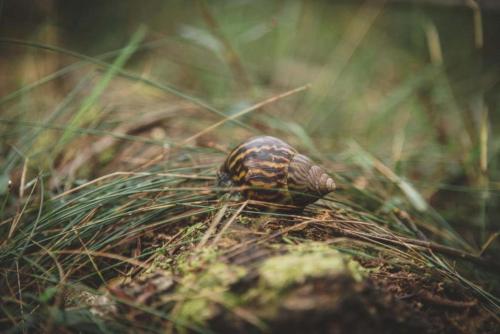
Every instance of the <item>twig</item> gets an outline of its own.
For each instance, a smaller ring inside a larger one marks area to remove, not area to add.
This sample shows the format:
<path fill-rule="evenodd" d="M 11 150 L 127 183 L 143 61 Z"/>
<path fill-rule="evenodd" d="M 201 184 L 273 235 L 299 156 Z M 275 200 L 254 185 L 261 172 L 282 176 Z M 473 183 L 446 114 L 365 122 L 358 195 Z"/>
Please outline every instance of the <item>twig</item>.
<path fill-rule="evenodd" d="M 421 290 L 416 296 L 425 301 L 436 305 L 449 307 L 460 308 L 468 308 L 477 305 L 477 300 L 467 301 L 457 301 L 448 299 L 437 295 L 432 295 L 429 291 Z"/>

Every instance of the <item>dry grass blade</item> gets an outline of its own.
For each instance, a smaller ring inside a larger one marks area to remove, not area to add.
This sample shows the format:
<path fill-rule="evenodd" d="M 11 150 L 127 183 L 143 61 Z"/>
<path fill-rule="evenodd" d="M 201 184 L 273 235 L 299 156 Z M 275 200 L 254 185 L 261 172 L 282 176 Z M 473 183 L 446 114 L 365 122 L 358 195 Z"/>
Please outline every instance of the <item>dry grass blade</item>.
<path fill-rule="evenodd" d="M 218 225 L 222 219 L 228 207 L 228 203 L 225 203 L 219 210 L 212 221 L 209 227 L 205 233 L 197 246 L 197 249 L 201 249 L 208 241 L 209 239 L 215 231 Z"/>
<path fill-rule="evenodd" d="M 248 203 L 248 201 L 244 201 L 241 205 L 223 226 L 217 234 L 213 239 L 212 243 L 213 245 L 217 245 L 217 244 L 225 232 L 238 216 L 246 206 Z"/>
<path fill-rule="evenodd" d="M 208 127 L 194 135 L 184 140 L 180 144 L 180 146 L 183 146 L 197 138 L 213 130 L 229 121 L 234 120 L 246 114 L 261 108 L 267 105 L 279 100 L 310 88 L 309 84 L 302 86 L 288 91 L 271 97 L 250 107 L 244 109 Z"/>

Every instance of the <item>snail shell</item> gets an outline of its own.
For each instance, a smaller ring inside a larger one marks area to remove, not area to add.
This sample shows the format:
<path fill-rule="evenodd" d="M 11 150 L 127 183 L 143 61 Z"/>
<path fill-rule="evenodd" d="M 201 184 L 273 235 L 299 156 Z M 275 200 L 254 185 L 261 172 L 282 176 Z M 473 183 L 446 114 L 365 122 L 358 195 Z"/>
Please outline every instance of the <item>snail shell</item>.
<path fill-rule="evenodd" d="M 269 136 L 258 136 L 250 139 L 237 146 L 229 155 L 217 173 L 217 182 L 219 187 L 242 187 L 241 194 L 246 199 L 283 205 L 292 205 L 298 207 L 304 207 L 320 198 L 335 189 L 335 184 L 333 180 L 324 169 L 318 166 L 307 157 L 299 153 L 292 147 L 280 139 Z"/>

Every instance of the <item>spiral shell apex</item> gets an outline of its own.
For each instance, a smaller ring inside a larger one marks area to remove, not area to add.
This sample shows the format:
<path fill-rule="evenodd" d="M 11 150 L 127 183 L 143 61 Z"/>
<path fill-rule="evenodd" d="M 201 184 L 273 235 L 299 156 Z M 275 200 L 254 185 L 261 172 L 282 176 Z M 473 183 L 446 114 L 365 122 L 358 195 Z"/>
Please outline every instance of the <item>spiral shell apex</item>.
<path fill-rule="evenodd" d="M 250 139 L 240 144 L 230 153 L 217 173 L 217 182 L 219 187 L 239 187 L 242 196 L 246 199 L 282 205 L 289 205 L 302 208 L 327 194 L 335 189 L 335 182 L 324 169 L 317 165 L 310 159 L 304 155 L 300 154 L 292 147 L 280 139 L 269 136 L 259 136 Z"/>

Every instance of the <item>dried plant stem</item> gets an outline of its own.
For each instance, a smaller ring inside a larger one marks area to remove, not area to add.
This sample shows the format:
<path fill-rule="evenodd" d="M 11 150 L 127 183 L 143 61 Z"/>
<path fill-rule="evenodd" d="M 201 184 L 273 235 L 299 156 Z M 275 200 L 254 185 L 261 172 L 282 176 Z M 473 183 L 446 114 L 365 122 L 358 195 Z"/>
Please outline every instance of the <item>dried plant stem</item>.
<path fill-rule="evenodd" d="M 231 121 L 248 113 L 261 108 L 266 105 L 270 104 L 278 100 L 292 95 L 305 90 L 311 86 L 308 84 L 303 86 L 302 86 L 277 95 L 271 97 L 263 101 L 243 110 L 216 123 L 208 127 L 194 135 L 188 138 L 181 142 L 180 146 L 184 145 L 190 142 L 206 133 L 211 131 L 223 124 L 229 121 Z"/>
<path fill-rule="evenodd" d="M 367 241 L 375 241 L 399 247 L 425 249 L 429 251 L 432 251 L 458 259 L 468 261 L 483 266 L 487 269 L 494 270 L 500 270 L 500 263 L 487 259 L 443 245 L 432 242 L 400 237 L 395 238 L 383 237 L 362 232 L 354 232 L 338 226 L 323 222 L 310 222 L 310 224 L 327 228 L 331 230 L 336 234 L 349 238 Z"/>

